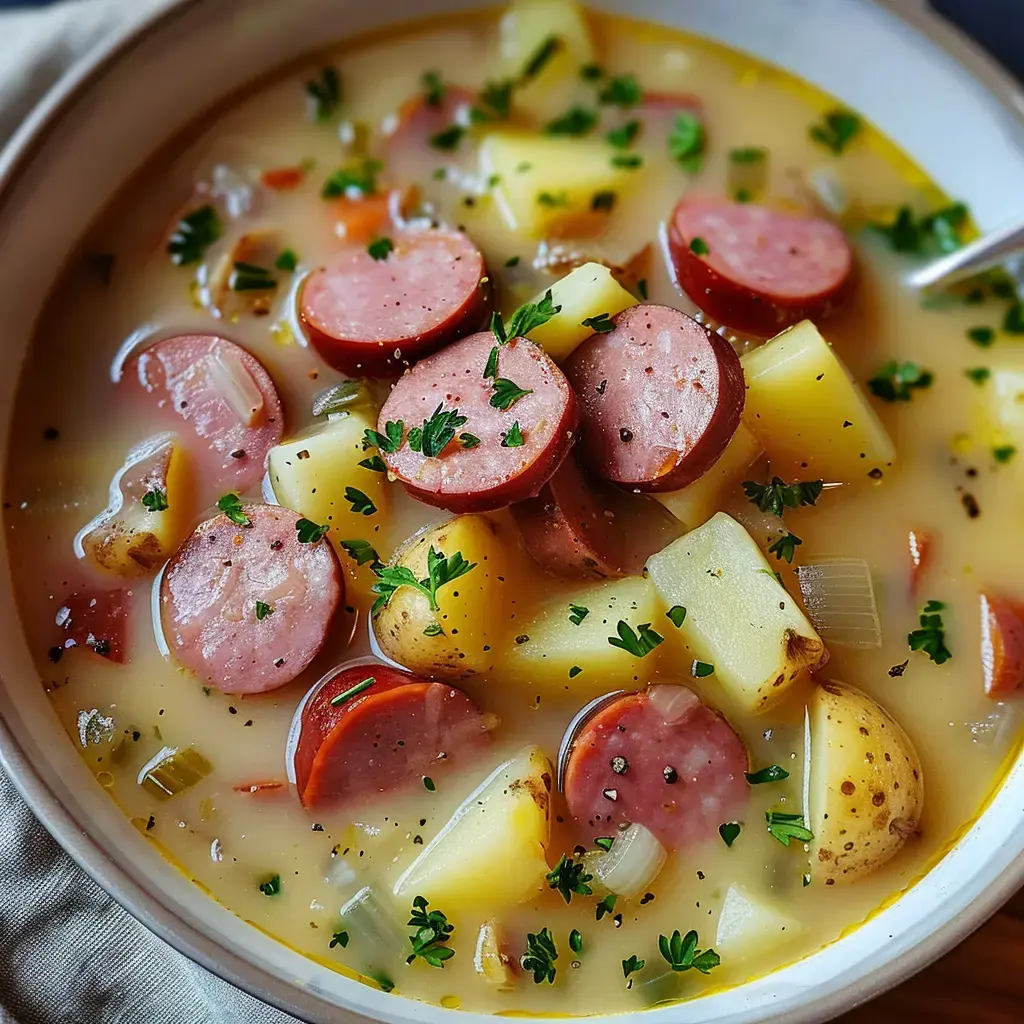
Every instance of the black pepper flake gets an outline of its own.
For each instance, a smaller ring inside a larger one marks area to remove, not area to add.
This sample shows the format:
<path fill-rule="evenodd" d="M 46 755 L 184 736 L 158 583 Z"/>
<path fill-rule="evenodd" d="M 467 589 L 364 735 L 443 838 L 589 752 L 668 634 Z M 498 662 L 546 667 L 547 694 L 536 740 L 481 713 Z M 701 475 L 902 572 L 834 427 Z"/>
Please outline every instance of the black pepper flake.
<path fill-rule="evenodd" d="M 98 639 L 91 646 L 95 653 L 102 656 L 109 656 L 111 648 L 109 642 L 104 639 Z"/>
<path fill-rule="evenodd" d="M 283 547 L 283 543 L 280 539 L 276 539 L 270 543 L 270 548 L 273 550 L 279 550 Z"/>
<path fill-rule="evenodd" d="M 515 642 L 517 645 L 521 645 L 529 641 L 529 635 L 525 634 L 520 634 L 515 637 Z"/>
<path fill-rule="evenodd" d="M 698 870 L 696 873 L 699 880 L 705 880 L 705 875 L 702 871 Z"/>
<path fill-rule="evenodd" d="M 618 775 L 622 775 L 626 773 L 629 767 L 628 760 L 624 757 L 620 755 L 616 755 L 611 759 L 610 764 L 611 770 Z"/>
<path fill-rule="evenodd" d="M 245 457 L 246 453 L 244 449 L 236 449 L 229 453 L 230 457 L 234 459 L 240 459 Z"/>
<path fill-rule="evenodd" d="M 155 826 L 155 817 L 152 815 L 150 815 L 146 824 L 146 831 L 152 830 Z"/>
<path fill-rule="evenodd" d="M 623 916 L 620 912 L 613 917 L 613 922 L 616 929 L 621 928 L 623 921 Z"/>
<path fill-rule="evenodd" d="M 846 420 L 845 419 L 841 427 L 846 428 L 850 427 L 853 425 L 852 421 Z"/>
<path fill-rule="evenodd" d="M 974 496 L 968 492 L 964 492 L 961 496 L 961 501 L 970 519 L 977 518 L 981 513 L 978 503 Z"/>
<path fill-rule="evenodd" d="M 663 770 L 663 775 L 664 779 L 667 784 L 675 784 L 678 780 L 678 772 L 673 766 L 665 766 Z"/>
<path fill-rule="evenodd" d="M 244 727 L 250 727 L 253 725 L 253 721 L 254 720 L 250 719 L 244 723 Z"/>
<path fill-rule="evenodd" d="M 230 714 L 235 715 L 238 713 L 236 708 L 233 706 L 229 706 L 228 709 Z"/>
<path fill-rule="evenodd" d="M 43 436 L 45 440 L 50 441 L 56 440 L 60 437 L 60 433 L 58 429 L 52 426 L 44 428 Z"/>
<path fill-rule="evenodd" d="M 59 646 L 54 646 L 49 648 L 48 655 L 50 661 L 55 664 L 58 663 L 63 655 L 63 648 Z"/>
<path fill-rule="evenodd" d="M 880 480 L 883 476 L 883 471 L 879 468 L 876 467 L 869 471 L 868 475 L 871 479 Z"/>
<path fill-rule="evenodd" d="M 604 394 L 608 383 L 607 379 L 602 379 L 596 387 L 595 389 L 598 394 Z"/>
<path fill-rule="evenodd" d="M 421 835 L 416 835 L 413 839 L 413 845 L 423 845 L 423 839 Z"/>
<path fill-rule="evenodd" d="M 646 892 L 640 901 L 640 905 L 646 905 L 651 902 L 655 899 L 655 894 L 650 892 Z"/>
<path fill-rule="evenodd" d="M 278 658 L 273 663 L 275 667 L 279 667 L 283 666 L 284 662 L 284 658 Z"/>
<path fill-rule="evenodd" d="M 311 830 L 315 832 L 323 832 L 324 830 L 323 825 L 319 823 L 313 823 L 311 826 Z"/>
<path fill-rule="evenodd" d="M 895 665 L 888 670 L 888 675 L 894 678 L 903 676 L 904 673 L 909 663 L 909 659 L 902 663 Z"/>
<path fill-rule="evenodd" d="M 426 825 L 427 819 L 422 817 L 419 821 L 419 824 L 421 827 Z"/>
<path fill-rule="evenodd" d="M 634 436 L 632 431 L 625 427 L 621 427 L 619 431 L 620 442 L 627 443 L 632 441 Z"/>

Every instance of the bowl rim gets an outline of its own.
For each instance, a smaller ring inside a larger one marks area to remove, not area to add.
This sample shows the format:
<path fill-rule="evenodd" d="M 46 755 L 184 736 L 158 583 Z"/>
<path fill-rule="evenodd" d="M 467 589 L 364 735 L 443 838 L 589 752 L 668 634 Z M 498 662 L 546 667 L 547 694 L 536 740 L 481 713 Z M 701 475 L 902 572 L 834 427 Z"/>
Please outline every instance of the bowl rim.
<path fill-rule="evenodd" d="M 131 878 L 79 824 L 36 770 L 0 714 L 0 766 L 37 819 L 86 874 L 132 916 L 172 948 L 221 979 L 288 1014 L 310 1022 L 325 1020 L 326 1002 L 300 986 L 271 976 L 198 930 Z M 45 93 L 0 150 L 0 209 L 9 202 L 11 193 L 46 138 L 73 109 L 77 97 L 91 87 L 139 43 L 162 30 L 205 0 L 156 0 L 152 7 L 121 25 L 75 61 Z M 789 1024 L 812 1024 L 832 1018 L 888 990 L 929 965 L 983 924 L 1024 884 L 1024 848 L 1006 866 L 994 882 L 984 887 L 959 914 L 946 916 L 926 936 L 867 976 L 852 977 L 834 991 L 786 1014 Z M 977 81 L 1015 119 L 1024 123 L 1024 88 L 1013 75 L 964 32 L 933 10 L 927 0 L 862 0 L 909 26 L 954 60 L 965 73 Z M 331 1020 L 338 1020 L 345 1013 L 366 1019 L 371 1006 L 332 1007 Z M 493 1017 L 459 1011 L 467 1023 Z M 624 1013 L 621 1019 L 630 1021 L 640 1013 Z"/>

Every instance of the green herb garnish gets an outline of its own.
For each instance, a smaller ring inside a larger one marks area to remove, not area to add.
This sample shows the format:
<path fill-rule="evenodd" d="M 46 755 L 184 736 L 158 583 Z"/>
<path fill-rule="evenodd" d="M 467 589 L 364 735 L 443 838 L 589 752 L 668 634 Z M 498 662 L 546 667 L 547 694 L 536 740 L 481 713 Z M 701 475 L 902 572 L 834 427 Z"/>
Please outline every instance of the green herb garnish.
<path fill-rule="evenodd" d="M 582 952 L 583 944 L 583 938 L 581 932 L 573 928 L 569 935 L 568 942 L 570 949 L 574 954 L 578 955 Z"/>
<path fill-rule="evenodd" d="M 694 678 L 704 678 L 714 673 L 714 665 L 695 659 L 691 665 L 691 673 Z"/>
<path fill-rule="evenodd" d="M 503 378 L 494 378 L 493 383 L 494 391 L 489 401 L 490 405 L 503 411 L 507 411 L 518 401 L 528 395 L 534 393 L 529 389 L 523 389 L 509 379 Z"/>
<path fill-rule="evenodd" d="M 211 244 L 219 239 L 222 233 L 222 221 L 212 205 L 207 204 L 189 213 L 180 219 L 166 246 L 166 250 L 175 265 L 183 266 L 199 262 Z"/>
<path fill-rule="evenodd" d="M 851 112 L 841 109 L 835 109 L 824 114 L 820 123 L 812 125 L 808 131 L 811 139 L 827 148 L 835 155 L 840 155 L 861 130 L 862 124 L 860 118 Z"/>
<path fill-rule="evenodd" d="M 339 694 L 330 699 L 330 705 L 336 707 L 341 705 L 369 689 L 376 681 L 375 677 L 371 677 L 366 678 Z"/>
<path fill-rule="evenodd" d="M 868 387 L 872 394 L 888 402 L 909 401 L 912 397 L 912 389 L 925 389 L 933 385 L 934 375 L 913 362 L 898 363 L 893 359 L 882 366 L 878 373 L 867 382 Z"/>
<path fill-rule="evenodd" d="M 642 90 L 634 75 L 632 73 L 610 78 L 598 94 L 599 102 L 606 105 L 614 105 L 628 108 L 633 107 L 640 103 L 643 95 Z"/>
<path fill-rule="evenodd" d="M 666 612 L 666 618 L 667 616 L 675 627 L 679 628 L 685 620 L 687 612 L 686 608 L 680 605 L 675 605 Z"/>
<path fill-rule="evenodd" d="M 228 286 L 232 291 L 239 292 L 268 291 L 276 289 L 277 282 L 268 269 L 261 266 L 245 262 L 235 261 L 228 282 Z"/>
<path fill-rule="evenodd" d="M 789 773 L 785 769 L 778 765 L 772 765 L 752 773 L 745 773 L 746 779 L 750 785 L 766 784 L 784 780 L 789 778 Z"/>
<path fill-rule="evenodd" d="M 418 440 L 418 444 L 414 444 L 413 431 L 409 432 L 409 445 L 429 458 L 437 458 L 448 444 L 455 438 L 457 430 L 467 422 L 467 417 L 460 415 L 458 409 L 444 410 L 440 402 L 429 419 L 423 421 Z"/>
<path fill-rule="evenodd" d="M 924 651 L 934 663 L 941 665 L 953 656 L 945 645 L 944 624 L 940 613 L 946 607 L 941 601 L 929 600 L 925 605 L 919 617 L 920 627 L 908 634 L 908 643 L 912 651 Z"/>
<path fill-rule="evenodd" d="M 643 158 L 638 154 L 614 154 L 611 159 L 610 162 L 613 167 L 632 170 L 637 169 L 643 164 Z"/>
<path fill-rule="evenodd" d="M 792 814 L 775 811 L 766 811 L 765 816 L 768 832 L 785 846 L 789 846 L 792 839 L 802 842 L 810 842 L 813 838 L 813 833 L 803 825 L 803 816 L 799 814 Z"/>
<path fill-rule="evenodd" d="M 690 241 L 688 247 L 691 252 L 696 255 L 701 256 L 710 254 L 710 248 L 703 238 L 695 236 Z"/>
<path fill-rule="evenodd" d="M 255 616 L 257 621 L 261 621 L 269 615 L 273 613 L 273 609 L 269 604 L 259 600 L 257 600 L 255 604 Z"/>
<path fill-rule="evenodd" d="M 610 893 L 600 901 L 596 907 L 596 920 L 599 921 L 605 916 L 613 913 L 617 900 L 617 894 Z"/>
<path fill-rule="evenodd" d="M 589 328 L 595 333 L 608 333 L 614 330 L 615 326 L 608 313 L 600 313 L 595 316 L 589 317 L 581 321 L 581 325 Z"/>
<path fill-rule="evenodd" d="M 564 208 L 569 206 L 568 194 L 565 190 L 555 193 L 544 191 L 537 194 L 537 203 L 548 208 Z"/>
<path fill-rule="evenodd" d="M 275 260 L 275 267 L 280 270 L 286 272 L 293 272 L 296 268 L 298 264 L 298 257 L 294 250 L 289 248 L 282 251 Z"/>
<path fill-rule="evenodd" d="M 769 512 L 781 517 L 785 508 L 796 508 L 802 506 L 814 506 L 823 489 L 823 480 L 798 482 L 787 484 L 780 478 L 776 476 L 767 484 L 762 484 L 749 480 L 743 482 L 744 494 L 763 512 Z"/>
<path fill-rule="evenodd" d="M 635 954 L 631 954 L 629 958 L 621 961 L 624 978 L 629 979 L 630 975 L 641 970 L 645 967 L 645 960 L 638 959 Z"/>
<path fill-rule="evenodd" d="M 524 445 L 524 438 L 518 421 L 514 421 L 508 431 L 503 434 L 500 447 L 511 448 L 520 447 Z"/>
<path fill-rule="evenodd" d="M 169 506 L 167 499 L 166 492 L 158 488 L 153 488 L 145 493 L 141 500 L 142 505 L 150 512 L 161 512 L 167 510 Z"/>
<path fill-rule="evenodd" d="M 535 984 L 546 982 L 553 985 L 556 975 L 556 970 L 554 963 L 558 958 L 557 950 L 553 937 L 546 927 L 538 933 L 527 933 L 527 948 L 521 960 L 521 964 L 524 970 L 532 972 Z"/>
<path fill-rule="evenodd" d="M 396 590 L 403 586 L 412 587 L 427 597 L 431 611 L 439 611 L 436 596 L 439 589 L 471 571 L 478 564 L 465 561 L 460 551 L 448 557 L 431 546 L 427 558 L 428 576 L 419 581 L 407 566 L 383 566 L 373 567 L 378 578 L 372 588 L 378 595 L 370 613 L 376 615 L 390 600 Z"/>
<path fill-rule="evenodd" d="M 345 500 L 351 504 L 351 512 L 367 516 L 375 514 L 377 509 L 372 500 L 363 492 L 351 486 L 346 486 L 344 492 Z"/>
<path fill-rule="evenodd" d="M 981 385 L 988 381 L 991 375 L 991 370 L 985 367 L 968 368 L 964 371 L 965 375 L 975 384 Z"/>
<path fill-rule="evenodd" d="M 477 447 L 481 444 L 481 439 L 475 435 L 467 432 L 462 432 L 458 438 L 464 449 L 471 449 Z"/>
<path fill-rule="evenodd" d="M 300 518 L 295 525 L 296 527 L 297 539 L 299 543 L 317 543 L 326 535 L 330 528 L 329 524 L 319 525 L 306 518 Z"/>
<path fill-rule="evenodd" d="M 573 894 L 587 896 L 592 895 L 593 890 L 587 883 L 591 881 L 593 876 L 585 872 L 584 863 L 570 858 L 563 854 L 552 871 L 545 876 L 550 889 L 558 891 L 566 903 L 570 903 Z"/>
<path fill-rule="evenodd" d="M 663 642 L 664 638 L 651 628 L 651 623 L 640 624 L 636 633 L 630 625 L 623 620 L 619 620 L 617 627 L 617 636 L 608 638 L 609 644 L 639 658 L 647 655 Z"/>
<path fill-rule="evenodd" d="M 719 834 L 727 846 L 731 848 L 736 839 L 740 834 L 742 826 L 736 822 L 730 822 L 719 825 Z"/>
<path fill-rule="evenodd" d="M 516 337 L 525 337 L 534 329 L 545 324 L 563 308 L 553 304 L 552 292 L 549 288 L 539 302 L 527 302 L 514 311 L 506 329 L 500 314 L 496 312 L 492 315 L 491 328 L 501 346 Z M 484 377 L 493 376 L 497 373 L 497 354 L 493 349 L 491 356 L 494 361 L 494 372 L 485 371 Z M 491 367 L 490 357 L 487 368 Z"/>
<path fill-rule="evenodd" d="M 743 165 L 757 164 L 762 162 L 768 157 L 768 150 L 763 147 L 743 147 L 731 149 L 729 153 L 729 159 L 731 163 Z"/>
<path fill-rule="evenodd" d="M 341 930 L 334 933 L 329 944 L 329 948 L 335 948 L 337 945 L 344 949 L 349 945 L 349 932 Z"/>
<path fill-rule="evenodd" d="M 327 66 L 322 68 L 318 79 L 310 80 L 305 83 L 305 90 L 312 103 L 313 112 L 317 121 L 323 123 L 328 121 L 337 109 L 341 99 L 341 88 L 340 77 L 337 69 L 331 66 Z"/>
<path fill-rule="evenodd" d="M 603 190 L 594 193 L 591 200 L 591 211 L 596 212 L 601 211 L 606 212 L 610 212 L 614 206 L 616 199 L 616 192 L 609 190 Z"/>
<path fill-rule="evenodd" d="M 768 547 L 768 552 L 775 555 L 777 559 L 786 561 L 791 564 L 795 555 L 796 547 L 802 544 L 801 538 L 791 532 L 786 532 L 788 533 L 778 539 Z"/>
<path fill-rule="evenodd" d="M 432 135 L 428 140 L 429 144 L 435 148 L 445 151 L 451 151 L 457 148 L 467 130 L 466 128 L 458 124 L 453 124 Z"/>
<path fill-rule="evenodd" d="M 614 842 L 614 837 L 597 837 L 594 841 L 595 846 L 606 852 L 610 850 Z"/>
<path fill-rule="evenodd" d="M 427 105 L 434 107 L 439 106 L 443 100 L 446 92 L 446 86 L 437 71 L 428 71 L 423 73 L 422 80 L 425 91 L 425 98 Z"/>
<path fill-rule="evenodd" d="M 363 459 L 358 462 L 359 466 L 374 472 L 386 473 L 387 469 L 386 465 L 378 454 Z"/>
<path fill-rule="evenodd" d="M 639 132 L 641 127 L 641 122 L 634 119 L 615 129 L 610 130 L 605 137 L 607 142 L 615 148 L 628 148 L 635 139 Z"/>
<path fill-rule="evenodd" d="M 387 237 L 381 237 L 374 240 L 368 244 L 367 249 L 368 254 L 376 261 L 385 261 L 394 248 L 393 242 Z"/>
<path fill-rule="evenodd" d="M 338 169 L 327 179 L 322 188 L 322 198 L 329 199 L 354 195 L 360 197 L 372 194 L 376 191 L 376 176 L 384 166 L 378 159 L 364 158 L 361 164 Z"/>
<path fill-rule="evenodd" d="M 970 340 L 981 347 L 986 348 L 991 346 L 995 340 L 995 332 L 993 328 L 986 326 L 976 326 L 971 328 L 967 329 L 966 334 Z"/>
<path fill-rule="evenodd" d="M 597 116 L 594 112 L 579 106 L 574 106 L 563 115 L 549 122 L 544 128 L 544 132 L 549 135 L 570 136 L 581 136 L 590 132 L 597 123 Z"/>
<path fill-rule="evenodd" d="M 239 496 L 232 492 L 222 496 L 217 503 L 218 508 L 234 524 L 245 527 L 251 526 L 251 521 L 243 510 L 243 504 Z"/>
<path fill-rule="evenodd" d="M 345 552 L 360 566 L 368 563 L 375 567 L 381 565 L 378 553 L 369 542 L 361 539 L 349 539 L 338 542 Z"/>
<path fill-rule="evenodd" d="M 258 886 L 260 892 L 264 895 L 270 897 L 278 895 L 281 890 L 281 879 L 279 874 L 275 874 Z"/>
<path fill-rule="evenodd" d="M 949 253 L 961 247 L 959 231 L 968 217 L 968 208 L 963 203 L 955 203 L 917 220 L 910 206 L 901 206 L 891 224 L 871 224 L 871 228 L 885 237 L 894 251 L 915 254 L 934 252 Z"/>
<path fill-rule="evenodd" d="M 659 949 L 662 956 L 674 972 L 683 972 L 694 969 L 706 975 L 720 964 L 720 956 L 711 948 L 702 951 L 697 948 L 698 936 L 696 931 L 691 930 L 684 936 L 676 929 L 670 938 L 663 935 L 659 935 Z"/>
<path fill-rule="evenodd" d="M 992 454 L 995 461 L 1000 464 L 1006 464 L 1014 457 L 1017 451 L 1016 447 L 1011 445 L 1005 445 L 1003 446 L 997 446 L 992 449 Z"/>
<path fill-rule="evenodd" d="M 445 913 L 437 910 L 427 912 L 428 901 L 421 896 L 417 896 L 413 902 L 413 907 L 408 925 L 417 929 L 410 939 L 412 951 L 406 962 L 411 965 L 419 956 L 433 967 L 443 968 L 445 962 L 456 953 L 447 943 L 455 927 L 448 923 Z"/>
<path fill-rule="evenodd" d="M 395 453 L 401 445 L 404 428 L 404 421 L 386 421 L 383 434 L 370 428 L 365 429 L 361 447 L 365 451 L 375 446 L 379 451 L 390 454 Z"/>
<path fill-rule="evenodd" d="M 432 793 L 436 791 L 436 785 L 430 776 L 423 776 L 422 780 L 424 787 L 427 791 Z"/>
<path fill-rule="evenodd" d="M 671 157 L 687 172 L 693 174 L 699 172 L 702 166 L 706 143 L 706 139 L 703 124 L 697 117 L 688 113 L 681 113 L 676 116 L 673 127 L 668 136 L 668 146 Z"/>
<path fill-rule="evenodd" d="M 589 613 L 589 608 L 571 603 L 569 605 L 569 621 L 575 625 L 579 626 Z"/>

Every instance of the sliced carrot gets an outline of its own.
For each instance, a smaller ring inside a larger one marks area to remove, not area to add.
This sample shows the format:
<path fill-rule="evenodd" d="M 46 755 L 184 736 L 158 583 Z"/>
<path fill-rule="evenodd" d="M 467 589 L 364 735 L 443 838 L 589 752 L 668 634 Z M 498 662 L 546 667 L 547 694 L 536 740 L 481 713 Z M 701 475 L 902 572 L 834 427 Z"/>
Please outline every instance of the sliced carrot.
<path fill-rule="evenodd" d="M 338 234 L 346 240 L 361 243 L 368 242 L 384 233 L 390 222 L 390 193 L 376 193 L 357 199 L 341 198 L 330 201 L 331 212 L 336 223 Z"/>
<path fill-rule="evenodd" d="M 264 171 L 261 176 L 261 183 L 269 189 L 282 191 L 294 189 L 300 186 L 305 179 L 305 172 L 299 167 L 280 167 Z"/>
<path fill-rule="evenodd" d="M 982 593 L 980 597 L 981 627 L 981 658 L 984 676 L 985 691 L 988 696 L 998 698 L 1011 694 L 1024 684 L 1024 608 L 998 596 Z"/>
<path fill-rule="evenodd" d="M 911 564 L 909 580 L 909 589 L 911 596 L 916 597 L 921 579 L 929 564 L 934 544 L 934 538 L 930 532 L 919 529 L 911 529 L 908 534 L 908 546 Z"/>

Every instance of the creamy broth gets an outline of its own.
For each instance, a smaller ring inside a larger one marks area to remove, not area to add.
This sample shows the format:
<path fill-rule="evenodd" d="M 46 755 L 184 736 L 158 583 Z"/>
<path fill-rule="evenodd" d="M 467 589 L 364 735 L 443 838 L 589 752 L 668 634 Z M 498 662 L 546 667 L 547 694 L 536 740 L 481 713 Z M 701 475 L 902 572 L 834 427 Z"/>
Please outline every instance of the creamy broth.
<path fill-rule="evenodd" d="M 345 156 L 339 121 L 386 125 L 434 69 L 450 84 L 476 91 L 496 75 L 500 14 L 413 26 L 328 53 L 239 99 L 151 162 L 93 229 L 57 286 L 22 374 L 5 491 L 5 522 L 22 620 L 56 713 L 99 781 L 160 852 L 231 911 L 331 968 L 390 980 L 399 994 L 469 1010 L 589 1013 L 624 1011 L 740 983 L 831 943 L 921 876 L 977 814 L 1020 744 L 1021 697 L 993 700 L 984 693 L 978 591 L 1024 600 L 1024 455 L 993 457 L 1013 444 L 991 433 L 992 384 L 965 377 L 969 368 L 1024 372 L 1024 347 L 1001 327 L 1009 300 L 923 302 L 900 284 L 913 258 L 893 251 L 865 221 L 889 222 L 904 203 L 926 212 L 948 202 L 928 179 L 867 125 L 838 158 L 808 136 L 808 128 L 837 104 L 784 74 L 691 36 L 596 14 L 586 16 L 604 77 L 634 73 L 646 91 L 699 96 L 709 141 L 701 170 L 687 174 L 666 152 L 667 118 L 641 134 L 627 152 L 643 156 L 637 187 L 623 186 L 600 240 L 575 242 L 618 263 L 655 241 L 646 287 L 648 300 L 695 314 L 696 306 L 672 283 L 659 239 L 662 225 L 685 191 L 726 195 L 731 149 L 763 146 L 770 154 L 762 201 L 792 207 L 805 201 L 813 170 L 828 169 L 850 196 L 844 223 L 857 261 L 856 291 L 820 329 L 861 385 L 889 360 L 918 362 L 934 376 L 906 402 L 871 401 L 895 445 L 899 460 L 878 477 L 825 489 L 816 506 L 785 510 L 785 526 L 803 539 L 793 563 L 771 558 L 792 598 L 800 597 L 794 568 L 828 555 L 864 559 L 870 568 L 883 637 L 877 650 L 829 644 L 830 659 L 817 678 L 855 684 L 885 707 L 911 736 L 926 782 L 920 830 L 892 859 L 852 884 L 819 886 L 803 842 L 782 845 L 762 824 L 767 810 L 804 814 L 806 682 L 766 713 L 754 716 L 713 675 L 694 679 L 691 660 L 662 611 L 654 628 L 668 639 L 643 659 L 634 688 L 658 681 L 684 683 L 725 715 L 748 749 L 750 770 L 779 764 L 790 778 L 751 789 L 739 837 L 730 847 L 718 836 L 676 851 L 645 891 L 596 920 L 600 895 L 575 895 L 569 904 L 542 882 L 535 897 L 519 905 L 446 907 L 455 955 L 440 969 L 379 952 L 339 916 L 340 907 L 365 884 L 389 904 L 391 886 L 491 769 L 529 743 L 555 760 L 564 729 L 583 703 L 610 688 L 577 679 L 554 691 L 510 670 L 504 654 L 493 673 L 453 682 L 487 713 L 494 743 L 486 754 L 438 774 L 434 793 L 419 785 L 343 805 L 304 809 L 289 785 L 248 793 L 253 784 L 286 782 L 285 749 L 293 714 L 306 691 L 334 666 L 369 655 L 369 569 L 350 576 L 346 603 L 316 659 L 293 683 L 264 694 L 221 694 L 163 655 L 153 633 L 153 572 L 123 582 L 74 555 L 73 538 L 104 507 L 109 483 L 131 447 L 155 432 L 143 403 L 128 400 L 110 375 L 123 344 L 189 333 L 222 334 L 258 357 L 275 382 L 285 411 L 285 442 L 313 426 L 312 397 L 342 377 L 305 344 L 294 310 L 293 274 L 281 270 L 269 315 L 213 319 L 191 268 L 172 265 L 164 247 L 176 218 L 199 205 L 220 164 L 256 183 L 253 208 L 226 223 L 204 266 L 242 231 L 270 228 L 298 255 L 300 275 L 321 265 L 340 244 L 320 187 Z M 436 220 L 464 229 L 486 258 L 504 316 L 562 276 L 532 267 L 539 243 L 510 229 L 495 188 L 476 170 L 475 141 L 468 135 L 454 151 L 410 144 L 395 159 L 401 185 L 418 185 Z M 673 973 L 658 952 L 658 936 L 696 930 L 701 950 L 714 945 L 723 901 L 731 886 L 741 885 L 793 921 L 788 930 L 720 963 L 711 974 Z M 47 656 L 61 638 L 54 619 L 69 593 L 123 586 L 131 591 L 125 666 L 82 649 Z M 449 516 L 407 496 L 397 482 L 387 484 L 389 510 L 332 525 L 330 536 L 364 537 L 386 558 L 415 530 Z M 491 631 L 506 651 L 543 602 L 578 593 L 581 583 L 546 575 L 516 549 L 515 603 Z M 164 802 L 136 782 L 141 769 L 164 746 L 197 748 L 214 766 L 208 777 Z M 739 481 L 766 479 L 763 461 L 738 476 L 719 502 L 766 549 L 776 528 L 745 496 Z M 478 928 L 498 920 L 514 981 L 502 991 L 474 969 Z M 939 600 L 951 660 L 941 666 L 907 645 L 927 600 Z M 344 99 L 327 124 L 308 117 L 303 87 L 324 65 L 339 68 Z M 529 934 L 548 927 L 559 949 L 553 986 L 516 967 Z M 563 799 L 553 794 L 549 868 L 580 841 Z M 932 536 L 930 559 L 913 594 L 908 531 Z M 298 188 L 260 188 L 260 171 L 303 164 Z M 92 710 L 113 720 L 113 741 L 94 744 L 79 725 Z M 601 85 L 578 78 L 566 101 L 589 106 Z M 508 511 L 490 513 L 506 539 L 516 536 Z M 627 115 L 607 107 L 596 140 Z M 114 255 L 109 282 L 99 272 L 94 252 Z M 992 326 L 993 344 L 971 342 L 969 330 Z M 622 963 L 633 954 L 647 964 L 625 980 Z M 403 936 L 411 901 L 391 907 Z M 741 354 L 761 342 L 740 336 L 733 340 Z M 571 929 L 582 932 L 582 951 L 569 949 Z M 269 897 L 260 887 L 275 875 L 280 889 Z M 371 393 L 383 402 L 388 384 L 374 383 Z M 192 526 L 217 511 L 196 508 Z M 330 944 L 347 927 L 348 945 Z"/>

